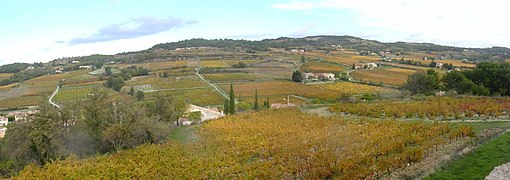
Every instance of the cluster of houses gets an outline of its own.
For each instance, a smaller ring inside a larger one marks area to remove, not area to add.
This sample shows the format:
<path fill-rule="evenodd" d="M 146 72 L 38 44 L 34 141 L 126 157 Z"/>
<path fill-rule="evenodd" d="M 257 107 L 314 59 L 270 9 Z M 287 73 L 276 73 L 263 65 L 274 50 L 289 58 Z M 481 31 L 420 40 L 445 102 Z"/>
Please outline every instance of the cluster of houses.
<path fill-rule="evenodd" d="M 4 116 L 0 115 L 0 138 L 2 138 L 5 136 L 6 126 L 10 123 L 9 121 L 9 117 L 14 117 L 14 121 L 22 120 L 26 118 L 28 116 L 36 113 L 36 110 L 30 110 L 28 111 L 17 111 L 8 113 Z"/>
<path fill-rule="evenodd" d="M 320 81 L 318 80 L 327 81 L 334 81 L 335 79 L 335 75 L 332 73 L 303 73 L 303 80 L 314 81 Z"/>
<path fill-rule="evenodd" d="M 292 49 L 289 51 L 294 52 L 305 52 L 305 50 L 303 49 Z"/>
<path fill-rule="evenodd" d="M 354 64 L 354 69 L 366 69 L 370 70 L 375 69 L 378 67 L 378 64 L 374 63 L 362 63 L 360 64 Z"/>

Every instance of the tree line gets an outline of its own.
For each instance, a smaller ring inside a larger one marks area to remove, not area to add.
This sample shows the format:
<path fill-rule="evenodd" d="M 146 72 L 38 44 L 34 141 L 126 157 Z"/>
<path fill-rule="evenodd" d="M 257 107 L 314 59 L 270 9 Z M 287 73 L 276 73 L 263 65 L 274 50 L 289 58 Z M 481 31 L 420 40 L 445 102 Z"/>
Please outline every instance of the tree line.
<path fill-rule="evenodd" d="M 132 97 L 124 95 L 112 96 L 102 89 L 94 88 L 93 92 L 88 96 L 88 100 L 79 103 L 68 105 L 60 109 L 53 108 L 48 104 L 41 106 L 36 114 L 8 125 L 5 138 L 0 140 L 0 172 L 4 177 L 12 175 L 21 170 L 28 164 L 43 165 L 50 162 L 71 156 L 86 157 L 128 149 L 144 144 L 152 144 L 165 142 L 173 126 L 177 125 L 178 120 L 184 113 L 186 106 L 182 100 L 162 94 L 156 94 L 154 102 L 137 102 Z"/>
<path fill-rule="evenodd" d="M 409 76 L 403 87 L 403 90 L 407 90 L 414 94 L 424 94 L 429 95 L 441 90 L 448 91 L 452 90 L 460 94 L 465 94 L 485 96 L 493 95 L 494 96 L 510 96 L 510 63 L 506 62 L 481 62 L 473 70 L 459 71 L 452 71 L 441 77 L 435 70 L 430 69 L 426 72 L 418 72 Z"/>

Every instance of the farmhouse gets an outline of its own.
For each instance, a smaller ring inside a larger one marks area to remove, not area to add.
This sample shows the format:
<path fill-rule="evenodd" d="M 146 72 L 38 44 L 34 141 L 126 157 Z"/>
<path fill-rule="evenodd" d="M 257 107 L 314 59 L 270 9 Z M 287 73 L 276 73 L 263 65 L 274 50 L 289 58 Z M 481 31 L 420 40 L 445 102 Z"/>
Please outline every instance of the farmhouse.
<path fill-rule="evenodd" d="M 8 123 L 8 118 L 3 116 L 0 116 L 0 126 L 6 126 Z"/>
<path fill-rule="evenodd" d="M 79 63 L 79 61 L 74 60 L 70 63 L 75 64 Z"/>
<path fill-rule="evenodd" d="M 363 63 L 360 65 L 355 65 L 354 68 L 357 69 L 366 69 L 370 70 L 375 69 L 379 66 L 375 63 Z"/>
<path fill-rule="evenodd" d="M 332 73 L 304 73 L 303 75 L 303 79 L 308 80 L 335 80 L 335 75 Z"/>
<path fill-rule="evenodd" d="M 194 105 L 190 104 L 188 107 L 187 111 L 188 113 L 193 112 L 200 112 L 201 116 L 199 123 L 200 122 L 201 122 L 209 120 L 214 119 L 225 116 L 222 112 L 218 111 L 218 109 L 214 108 L 207 108 Z M 180 119 L 181 124 L 185 125 L 189 125 L 193 122 L 187 119 Z"/>
<path fill-rule="evenodd" d="M 442 63 L 438 63 L 440 62 L 436 63 L 436 68 L 441 69 L 442 69 L 444 64 Z"/>
<path fill-rule="evenodd" d="M 92 65 L 88 65 L 84 66 L 79 66 L 79 69 L 91 69 L 92 67 Z"/>
<path fill-rule="evenodd" d="M 272 105 L 271 103 L 271 108 L 273 108 L 277 109 L 284 108 L 294 107 L 297 105 L 290 103 L 273 103 Z"/>

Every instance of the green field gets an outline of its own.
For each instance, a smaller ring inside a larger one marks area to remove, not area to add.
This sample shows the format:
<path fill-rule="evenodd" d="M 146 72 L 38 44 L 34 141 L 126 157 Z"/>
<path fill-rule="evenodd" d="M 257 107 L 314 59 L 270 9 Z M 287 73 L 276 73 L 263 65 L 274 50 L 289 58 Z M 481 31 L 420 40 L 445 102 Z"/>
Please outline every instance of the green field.
<path fill-rule="evenodd" d="M 510 133 L 507 133 L 487 143 L 482 145 L 476 149 L 472 152 L 465 156 L 448 164 L 445 168 L 438 171 L 424 179 L 483 179 L 492 171 L 494 167 L 510 162 Z"/>
<path fill-rule="evenodd" d="M 63 103 L 67 102 L 84 100 L 86 99 L 88 94 L 92 92 L 94 86 L 95 87 L 103 87 L 101 86 L 96 86 L 92 85 L 92 86 L 67 87 L 65 86 L 61 88 L 57 95 L 54 97 L 54 101 L 58 102 L 59 103 Z"/>

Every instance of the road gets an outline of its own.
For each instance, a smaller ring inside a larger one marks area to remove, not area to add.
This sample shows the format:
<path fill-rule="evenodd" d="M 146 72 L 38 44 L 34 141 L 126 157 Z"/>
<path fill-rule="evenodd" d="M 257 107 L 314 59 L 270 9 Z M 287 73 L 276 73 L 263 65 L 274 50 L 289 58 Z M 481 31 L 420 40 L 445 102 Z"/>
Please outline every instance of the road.
<path fill-rule="evenodd" d="M 58 92 L 60 88 L 60 86 L 57 86 L 56 90 L 53 92 L 48 101 L 49 103 L 55 107 L 60 109 L 61 108 L 60 105 L 59 105 L 54 102 L 53 103 L 53 98 Z"/>
<path fill-rule="evenodd" d="M 197 76 L 204 82 L 210 86 L 214 88 L 213 89 L 226 99 L 229 100 L 230 100 L 229 95 L 222 89 L 216 85 L 207 80 L 199 73 L 201 68 L 200 59 L 197 57 L 199 64 L 198 62 L 198 67 L 196 73 Z"/>

